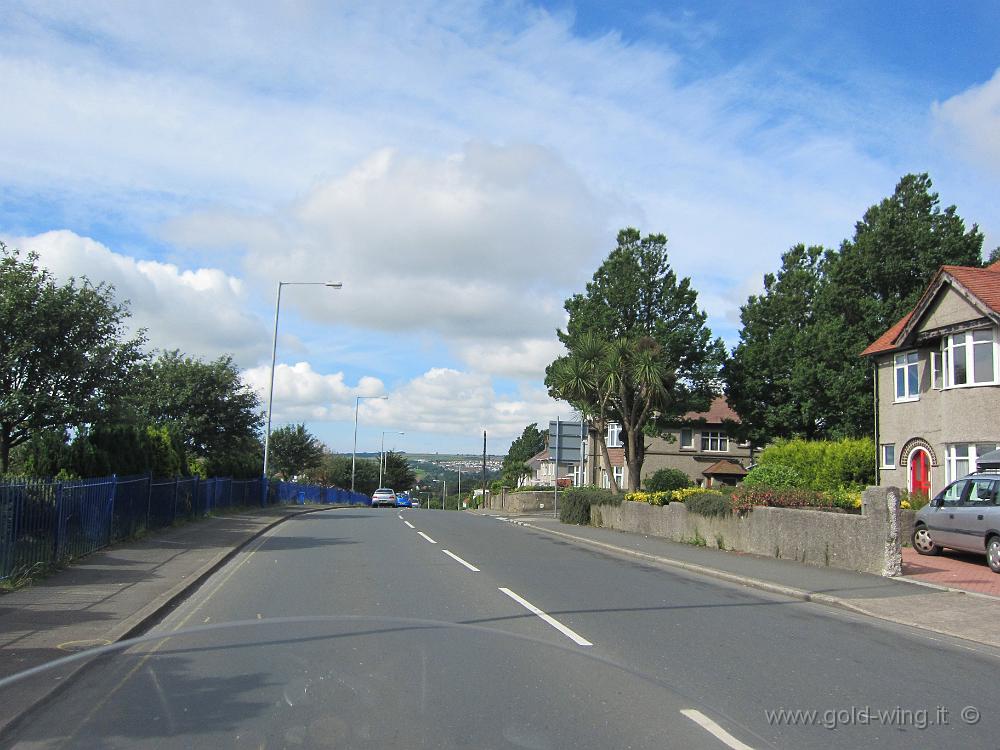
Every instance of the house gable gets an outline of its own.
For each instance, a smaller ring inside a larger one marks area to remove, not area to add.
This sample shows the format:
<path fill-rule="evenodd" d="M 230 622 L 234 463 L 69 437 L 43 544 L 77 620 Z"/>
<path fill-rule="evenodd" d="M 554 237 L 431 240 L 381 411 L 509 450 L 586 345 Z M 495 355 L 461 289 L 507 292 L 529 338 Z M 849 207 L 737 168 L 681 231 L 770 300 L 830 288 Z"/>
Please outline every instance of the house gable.
<path fill-rule="evenodd" d="M 950 284 L 944 284 L 915 327 L 917 334 L 965 323 L 974 320 L 979 320 L 985 318 L 985 310 L 972 304 L 968 298 L 960 293 Z"/>

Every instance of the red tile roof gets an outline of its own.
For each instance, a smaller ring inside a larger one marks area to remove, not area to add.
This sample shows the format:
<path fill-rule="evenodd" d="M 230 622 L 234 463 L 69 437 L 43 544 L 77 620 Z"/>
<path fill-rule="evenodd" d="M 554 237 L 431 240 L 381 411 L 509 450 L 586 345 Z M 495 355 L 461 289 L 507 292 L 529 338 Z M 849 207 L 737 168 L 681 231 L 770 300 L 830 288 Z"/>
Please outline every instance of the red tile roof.
<path fill-rule="evenodd" d="M 718 475 L 745 476 L 749 471 L 736 462 L 728 459 L 722 459 L 705 469 L 702 474 L 706 476 Z"/>
<path fill-rule="evenodd" d="M 725 421 L 731 421 L 739 423 L 740 419 L 738 415 L 730 406 L 724 396 L 718 396 L 712 402 L 708 410 L 704 412 L 689 412 L 683 416 L 682 420 L 698 421 L 702 421 L 713 424 L 720 424 Z"/>
<path fill-rule="evenodd" d="M 994 312 L 1000 315 L 1000 260 L 984 268 L 978 268 L 948 265 L 943 265 L 928 286 L 924 294 L 939 282 L 939 278 L 942 274 L 952 279 L 972 293 L 982 304 Z M 868 356 L 894 350 L 899 344 L 899 337 L 909 323 L 917 308 L 908 313 L 865 349 L 860 356 Z"/>

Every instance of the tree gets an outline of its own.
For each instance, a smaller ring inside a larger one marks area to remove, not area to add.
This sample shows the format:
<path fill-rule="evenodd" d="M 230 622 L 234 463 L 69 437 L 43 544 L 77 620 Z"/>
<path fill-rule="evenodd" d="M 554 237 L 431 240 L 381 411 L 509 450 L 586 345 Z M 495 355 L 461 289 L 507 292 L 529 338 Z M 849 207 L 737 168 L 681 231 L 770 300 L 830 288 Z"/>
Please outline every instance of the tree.
<path fill-rule="evenodd" d="M 727 399 L 742 419 L 739 429 L 743 436 L 759 447 L 778 437 L 797 437 L 814 438 L 823 433 L 826 418 L 834 406 L 815 376 L 816 298 L 823 280 L 823 248 L 818 246 L 806 247 L 800 243 L 782 255 L 780 272 L 764 276 L 764 291 L 759 295 L 751 295 L 741 309 L 740 340 L 723 369 Z"/>
<path fill-rule="evenodd" d="M 743 432 L 755 443 L 761 446 L 776 438 L 832 439 L 872 435 L 872 375 L 870 365 L 859 356 L 865 347 L 911 310 L 941 264 L 980 266 L 983 236 L 975 225 L 968 231 L 953 205 L 942 210 L 928 174 L 907 174 L 898 182 L 893 195 L 870 207 L 856 225 L 854 236 L 835 250 L 798 245 L 784 254 L 778 275 L 767 274 L 763 294 L 750 297 L 741 310 L 741 339 L 725 369 L 726 395 L 743 420 Z"/>
<path fill-rule="evenodd" d="M 260 438 L 263 414 L 259 397 L 243 380 L 231 357 L 223 356 L 209 362 L 186 356 L 176 350 L 163 352 L 139 372 L 135 395 L 131 402 L 139 422 L 160 426 L 169 426 L 179 433 L 189 456 L 197 461 L 199 470 L 208 475 L 229 475 L 239 477 L 259 476 L 262 457 Z"/>
<path fill-rule="evenodd" d="M 530 469 L 526 466 L 526 462 L 545 448 L 545 432 L 538 429 L 537 423 L 532 423 L 524 428 L 520 437 L 514 440 L 502 462 L 501 471 L 501 481 L 503 485 L 510 487 L 517 487 L 523 477 L 530 473 Z"/>
<path fill-rule="evenodd" d="M 281 475 L 285 480 L 291 480 L 319 466 L 323 459 L 324 449 L 318 439 L 306 430 L 303 424 L 283 426 L 273 431 L 270 440 L 271 461 L 276 473 Z"/>
<path fill-rule="evenodd" d="M 630 489 L 638 489 L 645 452 L 645 429 L 662 427 L 689 411 L 707 409 L 718 383 L 719 370 L 726 354 L 720 339 L 713 339 L 704 314 L 697 306 L 697 293 L 687 278 L 678 279 L 668 260 L 664 234 L 642 236 L 635 228 L 620 230 L 616 247 L 596 271 L 584 294 L 576 294 L 564 303 L 569 316 L 566 332 L 557 332 L 571 356 L 579 352 L 587 333 L 606 343 L 609 359 L 606 373 L 610 378 L 607 416 L 621 423 Z"/>
<path fill-rule="evenodd" d="M 406 459 L 402 454 L 393 451 L 389 451 L 384 454 L 384 464 L 382 486 L 404 491 L 415 486 L 416 477 L 412 468 Z"/>
<path fill-rule="evenodd" d="M 114 287 L 104 284 L 93 285 L 84 277 L 79 284 L 72 278 L 59 286 L 48 271 L 39 267 L 37 254 L 29 253 L 24 261 L 18 252 L 0 243 L 0 474 L 9 471 L 11 449 L 29 440 L 37 431 L 80 426 L 95 421 L 127 391 L 136 365 L 142 360 L 143 333 L 127 336 L 128 305 L 114 301 Z"/>
<path fill-rule="evenodd" d="M 893 195 L 870 207 L 856 227 L 853 239 L 844 241 L 838 251 L 828 251 L 824 259 L 825 281 L 817 297 L 816 378 L 832 404 L 823 423 L 826 438 L 872 435 L 872 375 L 870 365 L 858 356 L 862 350 L 912 309 L 940 265 L 981 266 L 984 237 L 975 224 L 968 231 L 953 205 L 942 210 L 928 174 L 907 174 L 898 182 Z"/>
<path fill-rule="evenodd" d="M 547 367 L 545 382 L 552 397 L 570 403 L 578 412 L 590 431 L 595 434 L 599 449 L 607 466 L 611 465 L 606 439 L 611 400 L 617 386 L 617 376 L 612 363 L 610 349 L 606 342 L 592 332 L 584 332 L 577 336 L 568 355 L 558 358 Z M 612 471 L 609 475 L 611 493 L 616 495 L 620 489 Z"/>
<path fill-rule="evenodd" d="M 310 477 L 316 481 L 327 486 L 334 486 L 349 490 L 351 486 L 352 459 L 350 455 L 337 454 L 325 452 L 320 465 L 310 472 Z M 379 468 L 377 460 L 358 458 L 355 464 L 355 490 L 360 493 L 370 495 L 378 488 Z"/>

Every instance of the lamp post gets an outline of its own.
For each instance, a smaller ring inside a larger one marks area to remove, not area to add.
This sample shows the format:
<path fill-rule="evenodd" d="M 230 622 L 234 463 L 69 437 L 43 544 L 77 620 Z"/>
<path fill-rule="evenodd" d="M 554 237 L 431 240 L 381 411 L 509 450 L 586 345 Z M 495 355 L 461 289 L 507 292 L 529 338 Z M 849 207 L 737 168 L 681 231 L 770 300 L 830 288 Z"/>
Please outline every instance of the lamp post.
<path fill-rule="evenodd" d="M 266 480 L 269 457 L 269 446 L 271 430 L 274 378 L 276 359 L 276 352 L 280 307 L 282 286 L 290 285 L 300 285 L 323 286 L 338 290 L 343 288 L 342 282 L 283 282 L 279 281 L 277 285 L 277 291 L 271 361 L 267 416 L 263 464 L 263 476 Z"/>
<path fill-rule="evenodd" d="M 406 432 L 389 430 L 383 430 L 381 434 L 380 472 L 379 475 L 379 487 L 383 486 L 382 485 L 384 457 L 385 459 L 384 439 L 386 433 L 394 433 L 400 435 L 405 435 Z"/>
<path fill-rule="evenodd" d="M 354 438 L 352 454 L 351 492 L 355 492 L 356 449 L 358 425 L 358 413 L 360 400 L 365 399 L 378 399 L 387 400 L 389 396 L 356 396 L 356 404 L 354 430 Z"/>

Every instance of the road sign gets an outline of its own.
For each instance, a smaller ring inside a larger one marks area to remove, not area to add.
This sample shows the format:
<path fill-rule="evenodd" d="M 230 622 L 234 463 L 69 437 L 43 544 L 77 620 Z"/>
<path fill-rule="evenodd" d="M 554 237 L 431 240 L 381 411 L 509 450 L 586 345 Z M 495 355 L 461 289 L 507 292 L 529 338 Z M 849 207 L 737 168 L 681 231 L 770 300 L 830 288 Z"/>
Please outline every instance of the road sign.
<path fill-rule="evenodd" d="M 583 422 L 566 422 L 557 420 L 549 422 L 549 455 L 550 459 L 558 460 L 559 464 L 579 464 L 582 460 L 581 444 L 585 436 Z"/>

